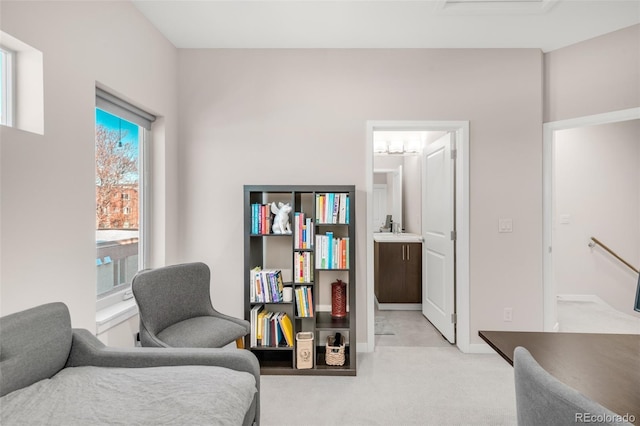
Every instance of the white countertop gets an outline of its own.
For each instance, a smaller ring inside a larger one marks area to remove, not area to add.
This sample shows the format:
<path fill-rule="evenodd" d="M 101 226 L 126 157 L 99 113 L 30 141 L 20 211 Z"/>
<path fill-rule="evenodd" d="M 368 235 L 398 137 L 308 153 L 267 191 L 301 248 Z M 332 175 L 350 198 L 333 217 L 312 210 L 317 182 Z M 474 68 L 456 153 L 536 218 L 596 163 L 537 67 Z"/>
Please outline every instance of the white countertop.
<path fill-rule="evenodd" d="M 406 233 L 402 233 L 396 234 L 389 232 L 385 233 L 373 233 L 373 238 L 375 242 L 396 243 L 423 242 L 421 234 Z"/>

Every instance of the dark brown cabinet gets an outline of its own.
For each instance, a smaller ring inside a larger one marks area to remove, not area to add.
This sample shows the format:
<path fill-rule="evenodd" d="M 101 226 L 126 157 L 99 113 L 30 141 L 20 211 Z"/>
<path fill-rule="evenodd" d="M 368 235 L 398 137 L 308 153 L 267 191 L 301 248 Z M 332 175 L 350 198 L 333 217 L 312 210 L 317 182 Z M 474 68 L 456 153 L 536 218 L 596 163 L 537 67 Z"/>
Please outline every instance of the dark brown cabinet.
<path fill-rule="evenodd" d="M 422 303 L 422 243 L 414 243 L 390 242 L 389 243 L 375 242 L 374 251 L 375 260 L 374 275 L 374 291 L 379 303 Z"/>

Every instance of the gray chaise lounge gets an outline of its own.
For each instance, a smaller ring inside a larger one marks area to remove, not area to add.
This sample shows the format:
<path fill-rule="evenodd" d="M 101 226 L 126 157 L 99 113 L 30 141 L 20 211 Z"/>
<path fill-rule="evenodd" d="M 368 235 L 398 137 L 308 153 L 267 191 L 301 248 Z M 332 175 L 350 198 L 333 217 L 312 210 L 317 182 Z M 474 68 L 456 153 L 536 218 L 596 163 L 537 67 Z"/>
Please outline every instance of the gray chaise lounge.
<path fill-rule="evenodd" d="M 0 425 L 27 424 L 59 424 L 72 425 L 105 424 L 175 424 L 244 425 L 259 424 L 259 365 L 255 356 L 247 350 L 162 348 L 108 348 L 87 330 L 72 329 L 67 306 L 61 303 L 51 303 L 0 318 Z"/>

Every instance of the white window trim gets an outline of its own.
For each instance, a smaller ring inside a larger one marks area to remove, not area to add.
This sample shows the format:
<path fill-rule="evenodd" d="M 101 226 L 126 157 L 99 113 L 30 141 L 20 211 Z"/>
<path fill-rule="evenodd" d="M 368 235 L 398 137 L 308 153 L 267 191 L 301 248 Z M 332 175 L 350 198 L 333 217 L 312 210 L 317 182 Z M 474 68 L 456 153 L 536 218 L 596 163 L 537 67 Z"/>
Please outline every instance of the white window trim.
<path fill-rule="evenodd" d="M 43 55 L 41 51 L 17 39 L 4 31 L 0 31 L 0 41 L 3 49 L 13 52 L 13 79 L 11 83 L 12 93 L 12 108 L 11 127 L 44 136 L 44 78 Z"/>
<path fill-rule="evenodd" d="M 134 316 L 138 314 L 138 308 L 135 299 L 131 298 L 127 300 L 121 300 L 121 293 L 127 293 L 127 291 L 123 291 L 112 295 L 117 301 L 113 304 L 96 311 L 96 335 L 99 335 L 103 333 Z"/>
<path fill-rule="evenodd" d="M 0 121 L 1 124 L 6 126 L 13 127 L 14 123 L 15 105 L 15 69 L 16 63 L 15 58 L 16 52 L 1 45 L 0 46 L 0 51 L 2 51 L 4 58 L 2 62 L 2 80 L 0 84 L 2 84 L 2 110 Z"/>

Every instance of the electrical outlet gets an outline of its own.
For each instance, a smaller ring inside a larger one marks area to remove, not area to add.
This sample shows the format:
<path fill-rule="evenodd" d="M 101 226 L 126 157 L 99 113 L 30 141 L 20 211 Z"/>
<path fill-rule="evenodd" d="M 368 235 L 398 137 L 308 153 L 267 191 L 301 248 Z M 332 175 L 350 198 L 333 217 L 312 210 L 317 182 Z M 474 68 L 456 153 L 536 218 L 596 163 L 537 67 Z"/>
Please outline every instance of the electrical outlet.
<path fill-rule="evenodd" d="M 512 320 L 512 308 L 504 308 L 503 315 L 503 321 L 507 322 L 511 322 Z"/>

